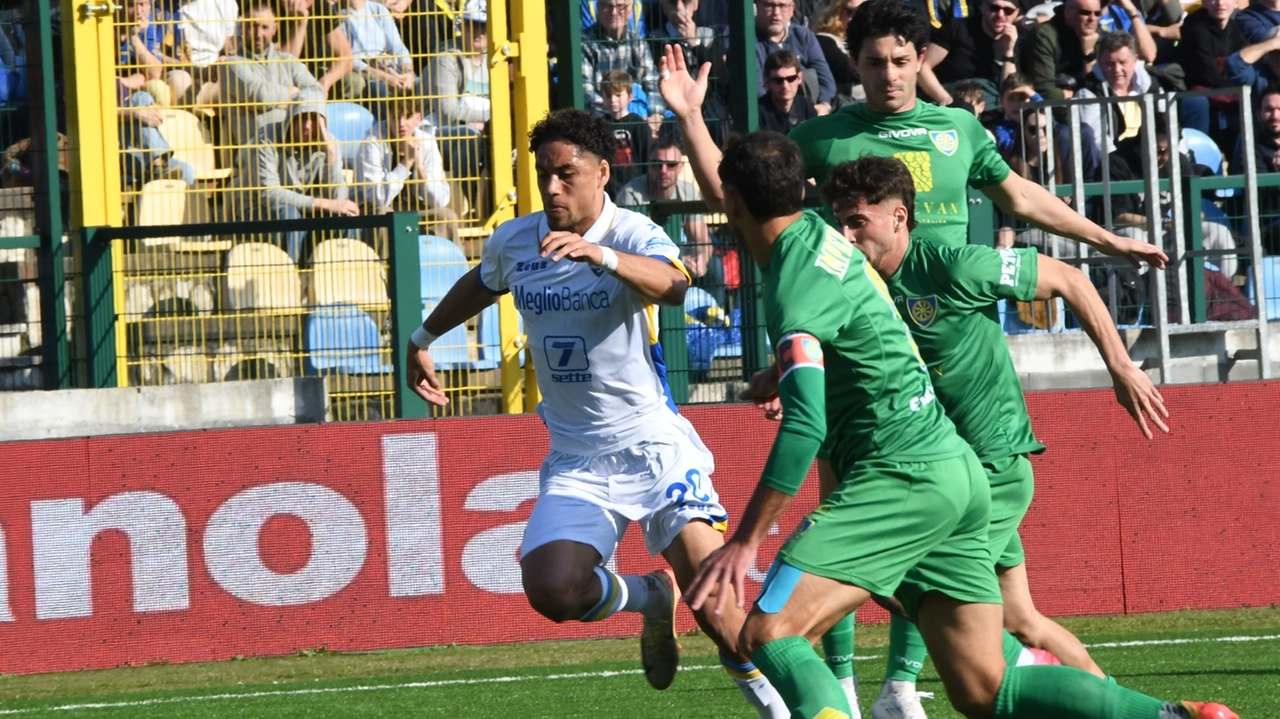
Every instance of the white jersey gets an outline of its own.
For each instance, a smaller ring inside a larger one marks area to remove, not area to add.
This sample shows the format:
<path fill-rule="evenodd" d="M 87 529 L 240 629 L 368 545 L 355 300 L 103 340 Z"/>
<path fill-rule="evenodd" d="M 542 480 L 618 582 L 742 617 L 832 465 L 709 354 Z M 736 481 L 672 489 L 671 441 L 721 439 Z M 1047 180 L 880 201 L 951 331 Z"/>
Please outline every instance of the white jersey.
<path fill-rule="evenodd" d="M 552 450 L 570 455 L 598 455 L 633 445 L 644 438 L 649 424 L 677 417 L 667 384 L 658 337 L 657 308 L 615 277 L 588 264 L 564 259 L 557 262 L 540 256 L 539 243 L 550 230 L 542 211 L 501 224 L 486 243 L 480 266 L 480 280 L 495 295 L 510 291 L 524 324 L 543 399 L 538 410 L 550 433 Z M 606 194 L 602 214 L 583 238 L 623 253 L 660 258 L 682 269 L 678 248 L 660 227 L 643 215 L 617 207 Z"/>

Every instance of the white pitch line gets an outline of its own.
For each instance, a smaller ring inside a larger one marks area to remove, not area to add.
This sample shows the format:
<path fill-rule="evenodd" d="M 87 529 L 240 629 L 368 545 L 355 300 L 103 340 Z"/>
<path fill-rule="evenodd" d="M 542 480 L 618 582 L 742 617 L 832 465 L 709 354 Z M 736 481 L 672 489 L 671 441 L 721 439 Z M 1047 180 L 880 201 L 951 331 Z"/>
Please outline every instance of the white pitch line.
<path fill-rule="evenodd" d="M 342 687 L 328 687 L 156 698 L 132 701 L 85 703 L 9 709 L 0 709 L 0 716 L 30 714 L 40 712 L 63 712 L 98 709 L 131 708 L 188 703 L 290 696 L 297 696 L 430 688 L 471 685 L 512 683 L 528 681 L 603 678 L 641 674 L 642 670 L 635 669 L 543 675 L 508 676 L 411 682 L 395 684 L 361 685 Z M 1246 642 L 1280 640 L 1280 635 L 1259 635 L 1157 640 L 1143 640 L 1089 644 L 1088 648 L 1110 648 L 1228 642 Z M 680 671 L 694 671 L 720 668 L 720 664 L 681 666 Z M 854 656 L 855 662 L 883 659 L 884 655 Z"/>

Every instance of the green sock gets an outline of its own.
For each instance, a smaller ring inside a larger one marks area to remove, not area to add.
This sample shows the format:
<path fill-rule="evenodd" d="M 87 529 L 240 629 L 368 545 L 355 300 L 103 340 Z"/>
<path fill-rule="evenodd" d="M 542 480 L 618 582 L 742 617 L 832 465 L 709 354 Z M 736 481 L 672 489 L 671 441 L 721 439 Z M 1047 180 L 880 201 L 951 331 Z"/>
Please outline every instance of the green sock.
<path fill-rule="evenodd" d="M 886 680 L 895 680 L 915 683 L 922 670 L 927 653 L 924 641 L 916 626 L 908 620 L 897 615 L 892 615 L 889 640 L 888 662 Z"/>
<path fill-rule="evenodd" d="M 768 679 L 781 696 L 794 719 L 813 719 L 820 716 L 824 719 L 848 719 L 851 715 L 850 707 L 841 685 L 804 637 L 784 637 L 761 646 L 751 657 L 753 663 Z"/>
<path fill-rule="evenodd" d="M 1008 667 L 1016 667 L 1024 646 L 1019 640 L 1006 630 L 1003 637 L 1003 653 Z"/>
<path fill-rule="evenodd" d="M 1161 701 L 1105 681 L 1079 669 L 1053 665 L 1008 667 L 997 697 L 992 719 L 1157 719 L 1166 704 Z"/>
<path fill-rule="evenodd" d="M 855 635 L 855 614 L 849 614 L 834 625 L 822 636 L 822 642 L 826 663 L 838 680 L 854 676 L 855 672 L 853 662 Z"/>

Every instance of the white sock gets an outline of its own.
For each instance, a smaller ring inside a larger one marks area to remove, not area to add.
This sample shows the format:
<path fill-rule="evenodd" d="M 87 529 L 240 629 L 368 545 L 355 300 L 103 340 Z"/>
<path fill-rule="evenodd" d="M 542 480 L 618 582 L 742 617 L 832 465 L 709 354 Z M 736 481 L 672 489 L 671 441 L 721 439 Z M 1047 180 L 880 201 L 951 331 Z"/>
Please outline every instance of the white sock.
<path fill-rule="evenodd" d="M 858 678 L 855 674 L 854 676 L 844 677 L 838 679 L 842 687 L 849 702 L 852 712 L 851 719 L 861 719 L 860 698 L 858 692 L 859 683 Z"/>
<path fill-rule="evenodd" d="M 887 679 L 884 684 L 882 690 L 882 694 L 902 695 L 903 694 L 914 694 L 916 690 L 916 686 L 915 682 L 905 680 L 891 679 Z"/>
<path fill-rule="evenodd" d="M 1034 665 L 1036 661 L 1035 656 L 1030 652 L 1028 648 L 1024 646 L 1021 650 L 1015 666 L 1027 666 Z"/>
<path fill-rule="evenodd" d="M 669 595 L 663 586 L 655 579 L 648 575 L 616 575 L 625 587 L 625 597 L 621 606 L 622 611 L 638 612 L 646 615 L 655 612 L 666 612 L 669 608 Z"/>

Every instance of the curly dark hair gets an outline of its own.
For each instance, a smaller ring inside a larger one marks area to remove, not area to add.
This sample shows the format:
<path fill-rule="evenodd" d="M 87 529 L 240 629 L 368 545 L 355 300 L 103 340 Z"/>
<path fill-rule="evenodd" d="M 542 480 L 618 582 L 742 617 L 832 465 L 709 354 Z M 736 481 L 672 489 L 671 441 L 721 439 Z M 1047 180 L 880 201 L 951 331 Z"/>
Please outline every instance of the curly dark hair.
<path fill-rule="evenodd" d="M 616 141 L 611 125 L 608 120 L 602 117 L 597 117 L 586 111 L 577 109 L 562 109 L 550 113 L 533 127 L 529 134 L 531 152 L 536 154 L 542 146 L 551 142 L 562 141 L 575 145 L 581 150 L 592 154 L 602 160 L 613 162 L 616 150 Z"/>
<path fill-rule="evenodd" d="M 803 157 L 798 145 L 783 135 L 773 132 L 760 131 L 731 138 L 724 150 L 718 173 L 723 184 L 742 198 L 752 217 L 759 222 L 796 213 L 802 211 L 806 181 Z"/>
<path fill-rule="evenodd" d="M 916 226 L 914 206 L 915 200 L 915 189 L 912 176 L 903 162 L 893 157 L 884 157 L 867 154 L 855 160 L 842 163 L 833 170 L 822 189 L 823 198 L 833 209 L 839 207 L 845 208 L 863 198 L 868 204 L 879 204 L 890 198 L 901 200 L 908 211 L 908 230 L 914 230 Z"/>
<path fill-rule="evenodd" d="M 856 62 L 865 40 L 888 36 L 899 37 L 912 44 L 916 53 L 923 52 L 929 42 L 930 28 L 928 19 L 921 7 L 901 0 L 869 0 L 858 7 L 853 18 L 848 25 L 846 37 L 846 50 Z"/>

